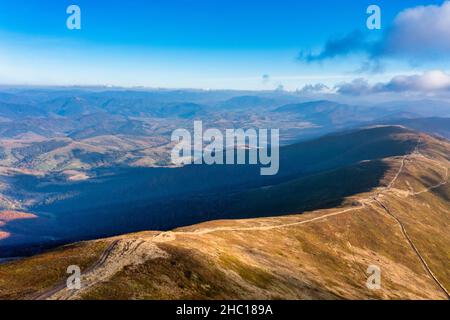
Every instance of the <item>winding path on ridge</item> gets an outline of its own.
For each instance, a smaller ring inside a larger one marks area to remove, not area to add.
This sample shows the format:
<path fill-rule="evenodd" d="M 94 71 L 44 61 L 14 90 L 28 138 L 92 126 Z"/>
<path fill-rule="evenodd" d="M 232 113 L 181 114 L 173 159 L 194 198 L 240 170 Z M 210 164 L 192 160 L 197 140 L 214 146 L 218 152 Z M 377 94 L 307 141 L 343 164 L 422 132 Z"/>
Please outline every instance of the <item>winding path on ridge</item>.
<path fill-rule="evenodd" d="M 152 259 L 166 256 L 165 252 L 159 249 L 156 244 L 170 242 L 175 240 L 177 236 L 187 235 L 188 236 L 203 235 L 218 232 L 263 231 L 292 227 L 323 220 L 350 212 L 357 211 L 370 205 L 377 204 L 393 218 L 400 227 L 404 236 L 427 273 L 436 284 L 446 295 L 448 299 L 450 298 L 448 290 L 443 285 L 434 274 L 417 248 L 408 234 L 402 222 L 379 200 L 380 196 L 392 190 L 394 185 L 402 173 L 405 167 L 406 160 L 416 157 L 421 157 L 433 162 L 437 161 L 426 157 L 419 152 L 419 146 L 421 142 L 419 138 L 415 151 L 402 157 L 400 166 L 394 177 L 390 182 L 387 187 L 383 188 L 373 196 L 362 199 L 358 199 L 360 206 L 349 208 L 309 219 L 291 223 L 263 226 L 241 227 L 228 227 L 206 228 L 193 231 L 174 231 L 162 232 L 155 236 L 142 237 L 130 239 L 122 239 L 114 240 L 103 253 L 97 262 L 83 273 L 82 278 L 82 288 L 79 290 L 70 290 L 66 288 L 65 283 L 57 286 L 39 295 L 36 299 L 73 299 L 79 297 L 87 290 L 96 284 L 106 280 L 119 271 L 125 266 L 143 262 L 148 259 Z M 428 192 L 444 185 L 448 183 L 448 168 L 439 164 L 440 167 L 445 169 L 445 176 L 440 183 L 417 192 L 406 191 L 402 198 L 406 198 Z"/>

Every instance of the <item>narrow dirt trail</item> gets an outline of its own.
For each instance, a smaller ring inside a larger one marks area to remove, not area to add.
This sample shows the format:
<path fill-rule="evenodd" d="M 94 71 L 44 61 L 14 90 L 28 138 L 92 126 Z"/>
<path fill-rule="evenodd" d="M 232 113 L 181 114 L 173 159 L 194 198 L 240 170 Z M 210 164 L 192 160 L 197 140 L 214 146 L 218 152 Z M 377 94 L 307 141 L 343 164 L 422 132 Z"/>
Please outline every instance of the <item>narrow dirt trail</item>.
<path fill-rule="evenodd" d="M 421 264 L 427 273 L 434 281 L 439 288 L 447 297 L 450 301 L 450 296 L 449 292 L 433 272 L 420 252 L 409 235 L 404 225 L 401 221 L 378 197 L 374 197 L 373 200 L 390 216 L 394 219 L 399 226 L 406 240 L 418 258 Z M 448 183 L 448 167 L 444 167 L 440 164 L 438 164 L 440 167 L 445 169 L 445 176 L 442 182 L 418 192 L 412 192 L 408 191 L 407 195 L 402 197 L 405 198 L 425 193 L 442 186 Z M 428 158 L 421 154 L 419 150 L 419 146 L 421 141 L 420 138 L 413 154 L 425 158 L 434 162 L 434 160 Z M 404 164 L 405 159 L 403 160 L 401 169 L 403 170 Z M 395 182 L 394 180 L 390 185 L 391 189 Z M 398 178 L 397 174 L 395 181 Z"/>
<path fill-rule="evenodd" d="M 88 273 L 104 264 L 106 260 L 111 253 L 114 248 L 117 244 L 119 240 L 116 240 L 109 244 L 109 245 L 102 254 L 97 262 L 85 271 L 85 273 Z M 60 283 L 60 284 L 50 290 L 38 295 L 38 296 L 31 297 L 32 300 L 44 300 L 48 299 L 52 296 L 65 289 L 67 285 L 65 280 Z"/>
<path fill-rule="evenodd" d="M 108 248 L 94 266 L 85 271 L 81 277 L 82 288 L 78 290 L 69 290 L 64 284 L 63 288 L 59 286 L 47 292 L 40 295 L 41 299 L 62 300 L 77 299 L 90 288 L 99 282 L 106 281 L 111 278 L 114 274 L 118 272 L 127 266 L 140 264 L 150 259 L 161 258 L 167 257 L 167 254 L 156 246 L 153 242 L 145 238 L 137 238 L 129 239 L 119 239 L 114 241 Z"/>
<path fill-rule="evenodd" d="M 383 208 L 385 212 L 389 215 L 396 221 L 400 228 L 403 234 L 410 246 L 416 254 L 425 270 L 447 297 L 447 299 L 450 299 L 449 293 L 442 283 L 438 279 L 435 275 L 414 243 L 407 232 L 405 227 L 403 223 L 395 216 L 387 206 L 377 199 L 376 202 Z"/>
<path fill-rule="evenodd" d="M 156 244 L 170 242 L 176 240 L 177 236 L 189 236 L 204 235 L 217 232 L 261 231 L 287 228 L 307 224 L 359 210 L 374 203 L 384 206 L 379 202 L 378 198 L 382 195 L 390 191 L 402 173 L 405 167 L 406 160 L 413 156 L 419 156 L 432 160 L 419 153 L 420 139 L 413 153 L 403 156 L 398 170 L 393 178 L 387 186 L 373 196 L 361 199 L 358 199 L 361 205 L 326 214 L 313 218 L 291 223 L 263 226 L 241 227 L 228 227 L 206 228 L 193 231 L 173 231 L 163 232 L 155 236 L 149 236 L 131 239 L 122 239 L 116 240 L 112 246 L 108 247 L 95 265 L 83 273 L 82 278 L 83 287 L 79 290 L 74 291 L 69 290 L 65 287 L 58 286 L 39 296 L 44 299 L 73 299 L 79 297 L 88 289 L 98 283 L 106 280 L 127 265 L 131 265 L 143 262 L 149 259 L 166 256 L 166 253 L 159 249 Z M 449 297 L 448 292 L 435 276 L 408 235 L 402 223 L 390 213 L 401 227 L 405 237 L 429 274 L 440 288 Z M 405 198 L 428 192 L 448 183 L 448 168 L 446 167 L 446 172 L 445 177 L 440 183 L 419 192 L 406 192 Z"/>

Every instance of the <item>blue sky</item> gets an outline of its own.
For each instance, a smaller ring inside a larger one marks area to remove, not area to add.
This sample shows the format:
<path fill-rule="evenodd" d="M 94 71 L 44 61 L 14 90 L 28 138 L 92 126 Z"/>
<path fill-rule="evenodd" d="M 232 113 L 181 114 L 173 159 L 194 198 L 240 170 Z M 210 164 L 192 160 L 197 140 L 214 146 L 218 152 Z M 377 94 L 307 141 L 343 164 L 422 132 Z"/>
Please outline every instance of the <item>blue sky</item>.
<path fill-rule="evenodd" d="M 320 82 L 330 86 L 360 76 L 361 66 L 367 59 L 367 52 L 357 52 L 314 63 L 307 62 L 297 58 L 301 51 L 320 52 L 330 38 L 342 36 L 359 29 L 370 40 L 379 39 L 401 11 L 421 5 L 441 5 L 444 1 L 380 0 L 253 1 L 221 0 L 108 0 L 1 0 L 0 8 L 0 83 L 16 84 L 69 85 L 94 85 L 101 84 L 127 86 L 256 89 L 273 89 L 280 85 L 290 90 L 302 87 L 306 84 Z M 386 81 L 398 74 L 408 74 L 446 66 L 446 62 L 426 61 L 422 58 L 420 63 L 407 63 L 405 59 L 392 59 L 383 59 L 384 70 L 376 73 L 367 71 L 363 76 L 373 81 Z M 371 4 L 378 4 L 382 11 L 382 31 L 369 31 L 366 27 L 366 8 Z M 66 26 L 66 7 L 76 3 L 81 9 L 82 30 L 68 30 Z"/>

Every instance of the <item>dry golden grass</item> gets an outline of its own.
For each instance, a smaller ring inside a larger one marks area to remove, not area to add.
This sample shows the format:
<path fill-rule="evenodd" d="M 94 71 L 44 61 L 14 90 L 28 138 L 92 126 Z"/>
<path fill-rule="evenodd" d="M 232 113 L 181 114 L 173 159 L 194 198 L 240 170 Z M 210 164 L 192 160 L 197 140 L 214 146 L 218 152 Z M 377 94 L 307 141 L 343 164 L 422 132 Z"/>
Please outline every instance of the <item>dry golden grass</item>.
<path fill-rule="evenodd" d="M 423 136 L 419 152 L 404 158 L 397 157 L 383 160 L 389 167 L 379 187 L 367 193 L 352 196 L 344 201 L 343 207 L 288 216 L 242 220 L 214 221 L 179 229 L 163 234 L 148 232 L 119 237 L 125 245 L 128 240 L 149 242 L 165 254 L 130 263 L 106 280 L 95 282 L 71 298 L 86 299 L 445 299 L 446 295 L 431 276 L 408 241 L 398 222 L 402 223 L 410 238 L 432 272 L 448 291 L 450 287 L 449 260 L 450 244 L 449 220 L 450 204 L 450 189 L 447 172 L 450 167 L 448 152 L 450 144 Z M 71 248 L 64 248 L 33 258 L 0 267 L 0 296 L 4 298 L 20 298 L 56 283 L 69 263 L 87 265 L 96 260 L 105 244 L 94 242 Z M 370 290 L 366 287 L 367 275 L 366 270 L 370 264 L 381 267 L 381 290 Z M 47 267 L 54 271 L 44 275 L 36 276 L 36 270 L 47 270 Z"/>
<path fill-rule="evenodd" d="M 49 289 L 59 282 L 63 280 L 68 276 L 66 272 L 69 265 L 78 265 L 83 270 L 92 265 L 106 247 L 108 241 L 94 241 L 65 246 L 60 248 L 46 253 L 21 260 L 7 263 L 0 265 L 0 299 L 22 299 L 27 298 Z"/>

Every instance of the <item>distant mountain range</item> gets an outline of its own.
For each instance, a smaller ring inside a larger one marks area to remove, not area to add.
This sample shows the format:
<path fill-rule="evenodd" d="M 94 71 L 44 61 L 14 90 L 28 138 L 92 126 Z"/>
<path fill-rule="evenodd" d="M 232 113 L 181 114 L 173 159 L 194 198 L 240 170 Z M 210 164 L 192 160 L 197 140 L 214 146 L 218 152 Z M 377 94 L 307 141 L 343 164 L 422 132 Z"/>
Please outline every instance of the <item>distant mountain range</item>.
<path fill-rule="evenodd" d="M 49 249 L 46 253 L 0 265 L 0 298 L 171 298 L 252 298 L 257 299 L 280 298 L 445 298 L 448 294 L 448 256 L 450 241 L 447 230 L 450 194 L 448 190 L 450 106 L 446 101 L 422 100 L 366 105 L 324 100 L 306 101 L 299 95 L 280 91 L 256 92 L 181 90 L 125 90 L 116 88 L 0 88 L 0 258 L 34 255 Z M 170 160 L 172 131 L 181 128 L 192 129 L 195 120 L 202 120 L 204 128 L 280 129 L 280 170 L 276 176 L 261 176 L 258 165 L 174 165 Z M 89 286 L 75 295 L 57 287 L 68 263 L 79 265 L 89 272 Z M 379 265 L 383 271 L 383 290 L 369 292 L 364 284 L 368 265 Z M 37 275 L 36 268 L 50 271 Z"/>
<path fill-rule="evenodd" d="M 171 133 L 178 128 L 191 128 L 194 120 L 203 120 L 207 126 L 223 130 L 227 128 L 280 128 L 282 144 L 289 144 L 341 130 L 376 124 L 403 124 L 422 131 L 448 137 L 448 131 L 444 128 L 450 117 L 450 108 L 447 103 L 435 101 L 412 101 L 370 106 L 358 106 L 329 101 L 304 101 L 294 94 L 275 92 L 256 93 L 252 92 L 163 90 L 149 91 L 74 89 L 16 89 L 9 92 L 0 92 L 0 147 L 1 152 L 0 166 L 31 170 L 60 172 L 66 170 L 80 170 L 87 171 L 110 166 L 151 167 L 168 165 Z M 36 150 L 35 143 L 40 146 Z"/>

